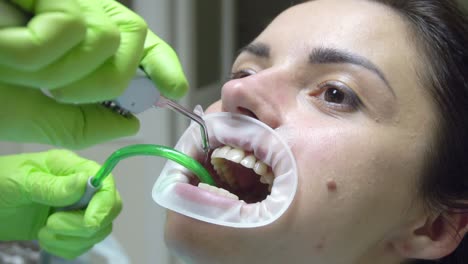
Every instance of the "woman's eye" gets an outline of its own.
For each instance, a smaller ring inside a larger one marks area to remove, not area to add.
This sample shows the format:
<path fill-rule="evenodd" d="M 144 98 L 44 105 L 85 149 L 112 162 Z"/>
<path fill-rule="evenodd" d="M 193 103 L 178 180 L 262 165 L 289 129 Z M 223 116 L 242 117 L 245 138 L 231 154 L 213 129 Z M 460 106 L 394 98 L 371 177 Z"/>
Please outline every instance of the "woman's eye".
<path fill-rule="evenodd" d="M 354 92 L 354 91 L 344 84 L 340 82 L 336 81 L 330 81 L 319 84 L 318 88 L 318 92 L 314 93 L 313 96 L 320 100 L 323 104 L 335 110 L 348 112 L 352 112 L 358 109 L 361 104 L 361 102 L 357 95 Z"/>
<path fill-rule="evenodd" d="M 337 104 L 342 104 L 346 99 L 346 94 L 339 90 L 335 88 L 332 87 L 325 90 L 324 97 L 325 101 Z"/>
<path fill-rule="evenodd" d="M 230 78 L 231 79 L 238 79 L 247 77 L 256 73 L 254 71 L 249 69 L 244 69 L 246 70 L 242 70 L 236 71 L 231 73 Z"/>

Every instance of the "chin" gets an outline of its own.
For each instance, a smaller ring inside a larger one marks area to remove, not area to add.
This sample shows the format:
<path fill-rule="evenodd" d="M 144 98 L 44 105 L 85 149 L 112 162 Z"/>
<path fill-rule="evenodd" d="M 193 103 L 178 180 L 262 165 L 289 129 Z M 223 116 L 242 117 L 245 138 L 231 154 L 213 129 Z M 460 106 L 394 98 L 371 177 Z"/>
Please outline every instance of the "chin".
<path fill-rule="evenodd" d="M 168 211 L 165 228 L 165 242 L 172 255 L 182 261 L 182 263 L 199 264 L 203 264 L 220 263 L 224 264 L 253 263 L 287 263 L 294 259 L 293 248 L 301 248 L 292 246 L 297 239 L 291 229 L 290 217 L 284 216 L 274 223 L 263 227 L 241 229 L 237 228 L 216 225 L 197 220 L 172 211 Z"/>
<path fill-rule="evenodd" d="M 200 264 L 223 263 L 251 263 L 248 261 L 242 261 L 240 257 L 245 258 L 245 252 L 241 247 L 246 243 L 235 242 L 241 240 L 246 230 L 242 230 L 210 224 L 168 210 L 165 228 L 165 242 L 171 254 L 183 263 Z"/>

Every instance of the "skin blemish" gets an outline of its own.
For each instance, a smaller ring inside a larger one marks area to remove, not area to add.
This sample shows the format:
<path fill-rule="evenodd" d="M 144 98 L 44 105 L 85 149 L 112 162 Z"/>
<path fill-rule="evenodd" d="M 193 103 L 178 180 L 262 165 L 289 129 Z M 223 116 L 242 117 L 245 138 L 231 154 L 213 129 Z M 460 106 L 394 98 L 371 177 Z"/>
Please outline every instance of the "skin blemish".
<path fill-rule="evenodd" d="M 336 192 L 337 190 L 337 183 L 333 180 L 331 179 L 327 181 L 326 186 L 327 184 L 327 189 L 331 192 Z"/>
<path fill-rule="evenodd" d="M 326 238 L 324 237 L 322 237 L 319 242 L 315 245 L 315 248 L 320 251 L 321 250 L 323 250 L 325 246 Z"/>
<path fill-rule="evenodd" d="M 388 241 L 385 245 L 385 250 L 388 252 L 393 252 L 394 248 L 393 243 L 389 242 Z"/>

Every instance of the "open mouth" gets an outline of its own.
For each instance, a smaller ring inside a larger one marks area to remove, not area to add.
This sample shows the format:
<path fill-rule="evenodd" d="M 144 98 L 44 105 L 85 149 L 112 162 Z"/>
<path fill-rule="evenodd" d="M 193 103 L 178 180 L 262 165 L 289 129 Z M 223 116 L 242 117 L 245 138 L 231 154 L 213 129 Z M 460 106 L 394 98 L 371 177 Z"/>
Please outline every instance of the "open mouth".
<path fill-rule="evenodd" d="M 263 201 L 271 192 L 274 179 L 274 175 L 271 167 L 256 157 L 253 152 L 234 147 L 227 145 L 223 145 L 210 151 L 210 160 L 206 162 L 202 162 L 203 166 L 208 170 L 215 180 L 217 187 L 202 183 L 195 177 L 190 177 L 189 183 L 200 188 L 218 195 L 232 199 L 245 201 L 247 204 Z"/>
<path fill-rule="evenodd" d="M 289 147 L 278 133 L 263 123 L 248 116 L 230 113 L 213 113 L 203 117 L 207 126 L 210 137 L 210 145 L 216 147 L 210 151 L 208 160 L 204 162 L 204 154 L 201 148 L 201 140 L 198 125 L 191 125 L 177 142 L 176 149 L 195 158 L 205 167 L 214 179 L 216 187 L 202 183 L 189 171 L 175 162 L 168 161 L 162 171 L 153 188 L 153 199 L 160 205 L 172 211 L 206 222 L 225 226 L 246 228 L 262 226 L 271 223 L 280 217 L 289 207 L 295 195 L 297 186 L 297 170 L 295 160 Z"/>

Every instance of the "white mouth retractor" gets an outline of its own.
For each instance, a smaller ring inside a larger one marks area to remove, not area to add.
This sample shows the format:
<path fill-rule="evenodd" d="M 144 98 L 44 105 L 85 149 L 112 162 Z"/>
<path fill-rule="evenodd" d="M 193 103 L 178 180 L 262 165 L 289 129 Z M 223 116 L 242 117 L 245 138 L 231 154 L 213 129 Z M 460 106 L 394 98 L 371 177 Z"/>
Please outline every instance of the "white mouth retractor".
<path fill-rule="evenodd" d="M 279 218 L 289 207 L 296 193 L 298 177 L 295 160 L 289 147 L 277 132 L 263 123 L 253 118 L 243 115 L 223 112 L 210 114 L 203 116 L 210 136 L 210 142 L 213 147 L 227 145 L 240 148 L 253 153 L 257 157 L 272 168 L 274 180 L 271 192 L 264 200 L 253 204 L 248 204 L 244 201 L 232 199 L 214 194 L 189 183 L 189 173 L 185 168 L 174 162 L 168 160 L 153 188 L 152 195 L 154 200 L 160 205 L 175 212 L 206 222 L 219 225 L 242 228 L 247 228 L 263 226 L 271 223 Z M 200 134 L 198 125 L 192 124 L 183 134 L 175 148 L 180 151 L 193 157 L 202 155 Z"/>

